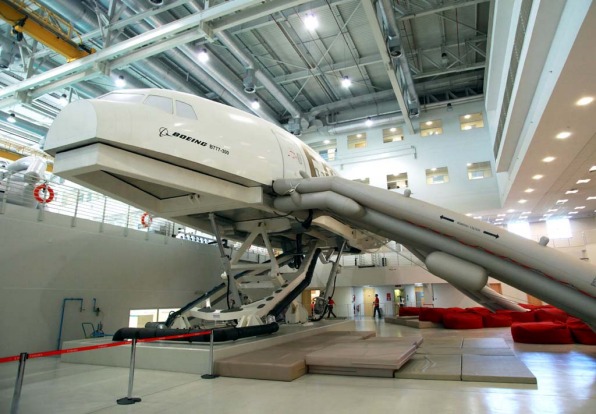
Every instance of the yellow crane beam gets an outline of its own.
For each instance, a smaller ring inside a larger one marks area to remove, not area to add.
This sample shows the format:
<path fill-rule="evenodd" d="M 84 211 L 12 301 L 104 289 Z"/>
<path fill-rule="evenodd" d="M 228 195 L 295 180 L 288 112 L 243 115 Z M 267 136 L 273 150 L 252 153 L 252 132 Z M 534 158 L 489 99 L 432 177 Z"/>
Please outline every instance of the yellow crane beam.
<path fill-rule="evenodd" d="M 78 44 L 70 39 L 75 35 L 79 35 L 73 29 L 71 24 L 33 0 L 0 0 L 0 18 L 9 23 L 13 28 L 13 33 L 19 36 L 19 34 L 25 34 L 38 41 L 66 58 L 68 62 L 87 56 L 95 52 L 95 50 L 86 46 L 81 42 Z"/>

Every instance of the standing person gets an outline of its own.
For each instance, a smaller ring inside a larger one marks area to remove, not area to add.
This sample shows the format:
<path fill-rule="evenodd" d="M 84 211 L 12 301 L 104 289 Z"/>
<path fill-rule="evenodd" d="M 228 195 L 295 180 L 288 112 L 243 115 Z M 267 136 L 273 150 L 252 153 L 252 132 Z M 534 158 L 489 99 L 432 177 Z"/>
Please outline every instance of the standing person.
<path fill-rule="evenodd" d="M 378 314 L 380 320 L 381 316 L 379 305 L 380 303 L 379 299 L 378 294 L 375 294 L 375 298 L 373 303 L 374 307 L 373 314 L 373 318 Z"/>
<path fill-rule="evenodd" d="M 337 317 L 333 311 L 333 308 L 335 303 L 330 295 L 328 298 L 328 302 L 327 307 L 328 305 L 328 311 L 327 318 L 330 318 L 331 314 L 333 314 L 333 317 L 336 318 L 338 318 Z"/>

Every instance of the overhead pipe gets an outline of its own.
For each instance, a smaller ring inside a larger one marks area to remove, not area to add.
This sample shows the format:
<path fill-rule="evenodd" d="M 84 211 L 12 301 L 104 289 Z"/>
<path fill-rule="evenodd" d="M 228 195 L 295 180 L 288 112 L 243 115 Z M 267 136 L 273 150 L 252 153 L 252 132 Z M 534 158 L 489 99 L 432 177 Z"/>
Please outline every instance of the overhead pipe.
<path fill-rule="evenodd" d="M 365 129 L 380 127 L 390 125 L 400 124 L 404 122 L 403 116 L 399 110 L 399 107 L 395 101 L 391 100 L 384 103 L 374 104 L 375 108 L 361 108 L 344 112 L 343 114 L 347 119 L 341 122 L 317 128 L 316 133 L 335 135 L 344 134 L 357 131 L 361 131 Z M 482 100 L 484 95 L 478 95 L 476 96 L 461 98 L 424 105 L 425 110 L 429 110 L 444 107 L 446 108 L 449 103 L 456 104 L 462 104 Z M 377 116 L 369 117 L 374 122 L 370 128 L 364 124 L 367 119 L 360 114 L 364 113 L 369 113 L 383 104 L 387 105 L 384 112 Z M 313 131 L 306 131 L 309 136 Z M 309 140 L 303 137 L 303 140 Z"/>
<path fill-rule="evenodd" d="M 387 43 L 388 50 L 391 58 L 396 60 L 399 66 L 407 91 L 406 95 L 409 105 L 410 116 L 419 116 L 420 107 L 418 97 L 407 59 L 404 53 L 400 34 L 396 22 L 392 0 L 380 0 L 379 4 L 382 17 L 384 21 L 388 36 Z"/>

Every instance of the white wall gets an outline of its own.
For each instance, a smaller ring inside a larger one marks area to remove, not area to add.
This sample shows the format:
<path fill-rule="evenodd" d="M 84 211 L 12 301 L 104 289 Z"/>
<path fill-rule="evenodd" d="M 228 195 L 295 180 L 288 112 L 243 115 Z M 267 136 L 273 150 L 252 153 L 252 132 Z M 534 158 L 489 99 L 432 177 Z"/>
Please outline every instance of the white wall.
<path fill-rule="evenodd" d="M 423 137 L 418 134 L 410 135 L 405 131 L 405 140 L 383 144 L 382 128 L 368 128 L 362 131 L 367 133 L 367 147 L 359 149 L 348 149 L 347 135 L 336 135 L 337 143 L 337 160 L 331 163 L 344 178 L 351 179 L 369 178 L 371 185 L 386 189 L 386 175 L 408 172 L 409 186 L 415 198 L 431 202 L 462 213 L 500 208 L 496 176 L 479 180 L 467 180 L 467 163 L 488 161 L 493 162 L 494 157 L 492 153 L 488 127 L 464 131 L 460 129 L 459 117 L 469 113 L 484 112 L 484 105 L 481 101 L 454 106 L 454 110 L 449 112 L 444 108 L 425 111 L 415 123 L 418 132 L 418 123 L 439 119 L 443 122 L 443 135 Z M 449 167 L 449 183 L 430 185 L 426 184 L 426 170 L 435 167 Z M 308 136 L 307 142 L 323 141 L 324 136 Z"/>
<path fill-rule="evenodd" d="M 37 210 L 7 205 L 7 213 L 0 216 L 0 261 L 2 265 L 0 276 L 0 307 L 3 316 L 0 320 L 0 356 L 56 349 L 63 298 L 84 298 L 84 312 L 79 312 L 79 302 L 67 301 L 62 340 L 83 338 L 81 323 L 103 321 L 105 333 L 112 333 L 128 324 L 129 310 L 145 308 L 179 308 L 196 297 L 195 291 L 204 291 L 221 282 L 219 277 L 222 271 L 215 247 L 156 235 L 145 241 L 145 233 L 130 230 L 127 237 L 123 237 L 123 228 L 104 226 L 104 233 L 98 233 L 99 223 L 79 221 L 77 227 L 70 228 L 70 218 L 46 213 L 45 222 L 36 222 Z M 96 299 L 101 312 L 98 317 L 92 311 L 92 298 Z"/>

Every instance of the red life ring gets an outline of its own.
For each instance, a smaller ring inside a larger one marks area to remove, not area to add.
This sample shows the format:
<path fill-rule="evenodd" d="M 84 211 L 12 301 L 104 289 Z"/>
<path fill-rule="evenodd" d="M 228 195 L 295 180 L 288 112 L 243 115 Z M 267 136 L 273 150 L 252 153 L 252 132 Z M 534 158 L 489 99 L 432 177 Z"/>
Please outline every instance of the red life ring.
<path fill-rule="evenodd" d="M 150 214 L 146 212 L 141 216 L 141 223 L 143 227 L 148 228 L 152 223 L 152 218 Z"/>
<path fill-rule="evenodd" d="M 45 184 L 41 184 L 41 185 L 36 186 L 33 192 L 34 197 L 38 202 L 43 203 L 49 203 L 54 200 L 54 195 L 55 195 L 54 191 L 49 185 Z M 39 194 L 43 191 L 45 191 L 43 195 Z"/>

